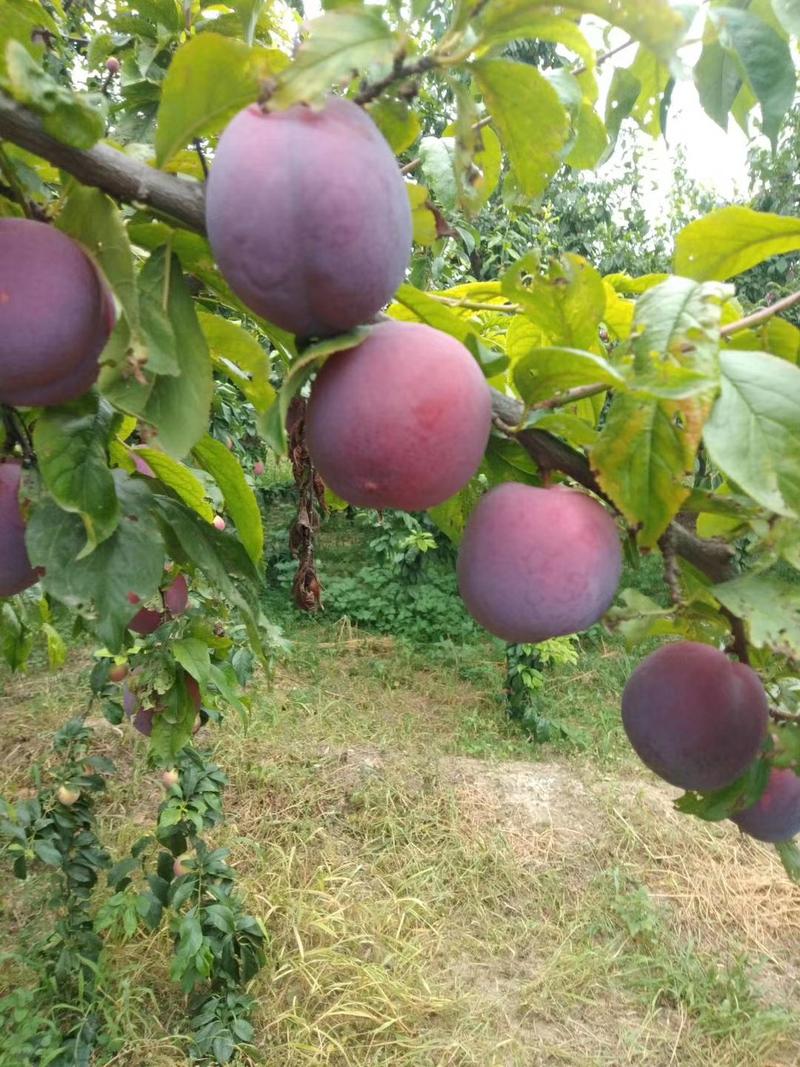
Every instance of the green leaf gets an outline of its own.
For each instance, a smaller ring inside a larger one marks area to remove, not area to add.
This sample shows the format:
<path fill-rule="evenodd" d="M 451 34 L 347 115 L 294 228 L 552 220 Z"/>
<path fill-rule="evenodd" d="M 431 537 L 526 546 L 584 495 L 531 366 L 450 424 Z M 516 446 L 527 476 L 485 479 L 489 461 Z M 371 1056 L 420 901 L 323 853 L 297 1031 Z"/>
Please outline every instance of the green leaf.
<path fill-rule="evenodd" d="M 608 148 L 609 140 L 605 125 L 592 104 L 584 98 L 574 122 L 576 134 L 574 142 L 564 161 L 575 170 L 585 169 L 594 169 Z"/>
<path fill-rule="evenodd" d="M 42 632 L 45 637 L 49 669 L 53 671 L 61 669 L 65 665 L 67 654 L 67 647 L 63 638 L 53 626 L 49 623 L 42 623 Z"/>
<path fill-rule="evenodd" d="M 179 229 L 172 229 L 162 222 L 151 220 L 145 223 L 135 223 L 130 226 L 130 238 L 136 245 L 154 251 L 167 242 L 178 256 L 186 273 L 196 276 L 226 307 L 234 309 L 242 316 L 254 321 L 287 362 L 295 353 L 294 337 L 256 315 L 237 298 L 215 266 L 212 252 L 207 241 L 198 234 Z"/>
<path fill-rule="evenodd" d="M 525 404 L 530 406 L 541 400 L 578 386 L 604 382 L 610 385 L 625 385 L 621 374 L 602 357 L 592 353 L 568 348 L 536 348 L 514 363 L 513 372 L 514 385 Z"/>
<path fill-rule="evenodd" d="M 57 82 L 39 65 L 19 42 L 12 40 L 7 43 L 5 53 L 8 86 L 14 98 L 42 115 L 44 131 L 62 142 L 78 149 L 90 149 L 105 133 L 105 100 L 100 94 L 75 94 Z"/>
<path fill-rule="evenodd" d="M 605 123 L 608 137 L 609 145 L 603 158 L 607 159 L 611 154 L 616 144 L 623 121 L 631 114 L 641 91 L 641 82 L 628 68 L 618 67 L 614 71 L 606 103 L 605 116 Z"/>
<path fill-rule="evenodd" d="M 143 294 L 148 291 L 154 294 L 148 303 L 155 304 L 155 294 L 166 295 L 166 301 L 157 305 L 165 310 L 175 339 L 175 356 L 178 362 L 179 376 L 146 376 L 144 384 L 125 374 L 121 367 L 107 367 L 101 374 L 100 389 L 119 408 L 144 419 L 156 428 L 158 445 L 178 459 L 186 455 L 205 431 L 208 423 L 213 385 L 210 357 L 203 333 L 198 323 L 193 301 L 186 287 L 178 259 L 162 248 L 153 253 L 140 275 L 140 288 Z"/>
<path fill-rule="evenodd" d="M 792 882 L 796 884 L 800 884 L 800 846 L 793 840 L 781 842 L 775 844 L 775 849 L 780 859 L 786 873 Z"/>
<path fill-rule="evenodd" d="M 552 85 L 532 66 L 503 59 L 478 61 L 471 68 L 505 149 L 521 192 L 531 198 L 541 195 L 558 167 L 569 130 L 568 115 Z"/>
<path fill-rule="evenodd" d="M 0 655 L 11 671 L 16 671 L 24 668 L 28 660 L 33 642 L 33 635 L 31 631 L 23 622 L 8 600 L 3 600 L 0 604 Z"/>
<path fill-rule="evenodd" d="M 755 761 L 742 777 L 723 789 L 704 794 L 688 792 L 674 802 L 676 809 L 685 814 L 690 814 L 708 821 L 719 821 L 728 818 L 738 810 L 749 807 L 756 803 L 764 791 L 768 782 L 770 769 L 765 760 L 760 759 Z"/>
<path fill-rule="evenodd" d="M 643 400 L 629 394 L 617 394 L 613 400 L 602 431 L 590 455 L 592 466 L 602 487 L 631 525 L 639 531 L 639 542 L 642 548 L 654 547 L 692 489 L 687 480 L 692 470 L 702 428 L 703 409 L 695 402 L 674 403 L 663 400 Z"/>
<path fill-rule="evenodd" d="M 757 574 L 751 574 L 713 587 L 712 591 L 721 604 L 736 616 L 744 619 L 748 626 L 748 635 L 752 644 L 759 648 L 768 648 L 777 654 L 797 658 L 800 653 L 800 585 L 789 583 L 776 578 Z"/>
<path fill-rule="evenodd" d="M 50 497 L 38 502 L 32 509 L 26 533 L 28 552 L 34 566 L 46 568 L 42 583 L 46 592 L 69 607 L 80 612 L 106 647 L 115 652 L 122 647 L 127 624 L 135 612 L 130 599 L 131 594 L 145 601 L 156 594 L 163 576 L 165 553 L 161 532 L 153 514 L 152 495 L 139 481 L 115 470 L 114 479 L 122 516 L 116 531 L 86 558 L 79 558 L 85 541 L 84 526 L 78 517 L 63 510 Z"/>
<path fill-rule="evenodd" d="M 764 353 L 730 350 L 721 352 L 722 391 L 705 428 L 704 440 L 713 463 L 756 501 L 773 512 L 790 517 L 800 517 L 800 368 L 781 359 Z"/>
<path fill-rule="evenodd" d="M 437 229 L 436 218 L 431 209 L 429 199 L 428 189 L 415 183 L 407 183 L 406 188 L 411 206 L 414 242 L 424 246 L 433 244 L 437 237 Z"/>
<path fill-rule="evenodd" d="M 332 12 L 311 21 L 308 25 L 308 36 L 299 47 L 295 59 L 279 79 L 278 89 L 271 99 L 282 108 L 300 101 L 312 101 L 345 76 L 352 78 L 354 72 L 365 70 L 373 65 L 390 64 L 402 42 L 382 18 L 378 9 L 353 10 Z"/>
<path fill-rule="evenodd" d="M 502 292 L 508 297 L 521 304 L 527 318 L 542 330 L 552 344 L 583 350 L 598 346 L 597 329 L 605 311 L 606 293 L 602 279 L 595 269 L 582 257 L 569 253 L 550 263 L 547 275 L 541 276 L 538 272 L 538 265 L 526 257 L 511 268 L 501 279 Z"/>
<path fill-rule="evenodd" d="M 719 32 L 722 43 L 735 51 L 746 73 L 752 89 L 761 104 L 763 123 L 763 131 L 775 147 L 779 131 L 793 104 L 796 84 L 796 74 L 788 42 L 766 22 L 750 11 L 731 7 L 710 7 L 709 16 Z"/>
<path fill-rule="evenodd" d="M 199 311 L 198 319 L 210 351 L 214 366 L 236 384 L 246 398 L 258 412 L 265 412 L 275 398 L 276 392 L 269 380 L 270 368 L 270 356 L 247 329 L 221 316 Z"/>
<path fill-rule="evenodd" d="M 45 409 L 34 425 L 34 444 L 43 481 L 57 502 L 65 511 L 78 514 L 83 521 L 88 541 L 84 550 L 87 554 L 112 535 L 120 520 L 120 512 L 113 479 L 106 456 L 114 413 L 109 404 L 92 392 L 65 406 Z"/>
<path fill-rule="evenodd" d="M 478 481 L 473 479 L 455 495 L 442 503 L 428 510 L 428 514 L 437 527 L 455 544 L 459 543 L 463 534 L 468 518 L 481 496 L 483 491 Z"/>
<path fill-rule="evenodd" d="M 186 466 L 162 451 L 147 447 L 139 446 L 133 451 L 148 463 L 156 476 L 164 485 L 171 489 L 197 514 L 208 522 L 213 522 L 215 512 L 206 498 L 206 491 L 201 481 Z"/>
<path fill-rule="evenodd" d="M 447 211 L 453 211 L 457 200 L 457 189 L 454 165 L 454 138 L 445 139 L 431 136 L 422 137 L 419 148 L 422 174 L 439 204 Z"/>
<path fill-rule="evenodd" d="M 776 16 L 787 33 L 796 37 L 800 37 L 800 0 L 772 0 L 772 7 Z"/>
<path fill-rule="evenodd" d="M 139 320 L 139 308 L 133 254 L 120 210 L 111 198 L 99 190 L 70 181 L 66 201 L 57 218 L 57 226 L 84 246 L 99 265 L 120 303 L 131 327 L 136 331 Z"/>
<path fill-rule="evenodd" d="M 632 350 L 634 358 L 628 381 L 629 387 L 649 392 L 653 395 L 676 399 L 715 390 L 719 381 L 718 353 L 723 302 L 732 295 L 732 287 L 716 282 L 698 283 L 686 278 L 673 277 L 646 291 L 637 301 L 634 318 Z"/>
<path fill-rule="evenodd" d="M 535 12 L 530 3 L 517 0 L 495 0 L 485 7 L 480 18 L 478 31 L 479 37 L 475 50 L 479 54 L 511 41 L 528 39 L 563 44 L 578 56 L 587 68 L 592 69 L 595 65 L 595 53 L 576 22 L 567 18 Z"/>
<path fill-rule="evenodd" d="M 44 42 L 33 40 L 33 32 L 38 29 L 43 29 L 57 36 L 59 32 L 59 27 L 45 8 L 28 0 L 3 0 L 0 9 L 0 76 L 5 75 L 5 55 L 7 42 L 12 39 L 22 44 L 33 57 L 41 57 L 44 50 Z"/>
<path fill-rule="evenodd" d="M 649 0 L 645 3 L 640 0 L 568 0 L 558 5 L 559 15 L 564 18 L 577 20 L 583 15 L 594 15 L 624 30 L 635 39 L 647 45 L 664 58 L 669 57 L 686 29 L 683 17 L 665 0 Z M 514 19 L 518 20 L 518 38 L 530 35 L 520 30 L 527 20 L 531 20 L 537 6 L 528 0 L 488 0 L 480 25 L 493 24 L 499 28 L 506 24 L 511 32 L 514 27 Z"/>
<path fill-rule="evenodd" d="M 239 462 L 226 446 L 209 435 L 205 435 L 194 448 L 193 455 L 200 466 L 211 474 L 222 491 L 227 511 L 235 523 L 238 535 L 254 564 L 262 559 L 264 548 L 264 533 L 259 506 L 253 491 L 247 482 Z"/>
<path fill-rule="evenodd" d="M 734 56 L 716 40 L 705 42 L 699 59 L 694 68 L 693 75 L 701 105 L 710 118 L 724 130 L 728 129 L 728 117 L 742 87 L 742 74 L 740 66 Z"/>
<path fill-rule="evenodd" d="M 470 335 L 475 332 L 475 326 L 458 315 L 446 305 L 434 299 L 428 294 L 407 283 L 402 283 L 395 295 L 395 303 L 389 307 L 388 314 L 393 318 L 403 321 L 417 321 L 422 322 L 454 337 L 464 343 Z"/>
<path fill-rule="evenodd" d="M 641 46 L 628 70 L 640 83 L 640 91 L 631 113 L 641 128 L 653 138 L 662 136 L 662 105 L 668 98 L 668 90 L 672 76 L 668 65 L 664 63 L 650 50 Z"/>
<path fill-rule="evenodd" d="M 106 60 L 114 51 L 114 37 L 111 33 L 100 32 L 91 37 L 86 54 L 86 64 L 90 71 L 94 71 L 102 66 Z"/>
<path fill-rule="evenodd" d="M 197 137 L 217 132 L 236 111 L 257 99 L 262 81 L 280 73 L 288 61 L 286 56 L 274 49 L 253 48 L 240 41 L 211 32 L 205 32 L 192 37 L 177 50 L 168 69 L 163 85 L 158 113 L 155 143 L 157 164 L 163 167 L 178 151 Z"/>
<path fill-rule="evenodd" d="M 184 638 L 171 642 L 170 651 L 176 660 L 202 687 L 206 687 L 210 679 L 211 668 L 209 647 L 201 640 L 197 638 Z"/>
<path fill-rule="evenodd" d="M 159 713 L 153 717 L 150 746 L 153 756 L 159 761 L 172 762 L 186 745 L 190 742 L 197 719 L 197 709 L 193 700 L 187 689 L 183 673 L 179 671 L 176 678 L 176 683 L 167 695 L 164 704 Z"/>
<path fill-rule="evenodd" d="M 154 499 L 159 515 L 163 533 L 166 538 L 170 556 L 179 563 L 190 563 L 198 567 L 224 598 L 242 614 L 255 648 L 259 649 L 261 644 L 257 626 L 259 611 L 258 595 L 261 582 L 258 572 L 240 541 L 229 533 L 217 531 L 213 525 L 204 521 L 178 501 L 156 494 Z M 234 582 L 230 575 L 235 575 L 244 580 L 239 584 Z"/>
<path fill-rule="evenodd" d="M 239 16 L 242 26 L 242 35 L 248 44 L 252 44 L 259 18 L 265 4 L 265 0 L 230 0 L 229 6 L 233 8 Z"/>
<path fill-rule="evenodd" d="M 729 206 L 718 210 L 687 225 L 677 236 L 674 263 L 676 273 L 699 280 L 731 278 L 774 256 L 800 249 L 800 218 L 755 211 L 747 207 Z"/>
<path fill-rule="evenodd" d="M 46 864 L 54 866 L 60 866 L 63 859 L 62 854 L 52 845 L 44 841 L 35 841 L 33 844 L 33 849 L 39 859 Z"/>
<path fill-rule="evenodd" d="M 421 131 L 421 124 L 417 112 L 410 107 L 406 101 L 396 98 L 384 96 L 368 105 L 367 110 L 394 152 L 400 154 L 412 146 L 419 138 Z"/>

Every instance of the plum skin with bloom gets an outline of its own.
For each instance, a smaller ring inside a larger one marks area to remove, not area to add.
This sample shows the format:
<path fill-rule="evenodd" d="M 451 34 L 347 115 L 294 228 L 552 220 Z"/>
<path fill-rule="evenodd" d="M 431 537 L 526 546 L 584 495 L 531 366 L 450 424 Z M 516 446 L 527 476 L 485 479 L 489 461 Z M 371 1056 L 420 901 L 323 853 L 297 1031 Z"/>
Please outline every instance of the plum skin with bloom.
<path fill-rule="evenodd" d="M 467 522 L 458 555 L 457 570 L 460 593 L 471 615 L 488 631 L 510 643 L 533 643 L 587 629 L 601 618 L 613 601 L 621 575 L 622 555 L 616 523 L 602 505 L 588 495 L 564 487 L 542 488 L 511 482 L 492 488 L 476 505 Z"/>

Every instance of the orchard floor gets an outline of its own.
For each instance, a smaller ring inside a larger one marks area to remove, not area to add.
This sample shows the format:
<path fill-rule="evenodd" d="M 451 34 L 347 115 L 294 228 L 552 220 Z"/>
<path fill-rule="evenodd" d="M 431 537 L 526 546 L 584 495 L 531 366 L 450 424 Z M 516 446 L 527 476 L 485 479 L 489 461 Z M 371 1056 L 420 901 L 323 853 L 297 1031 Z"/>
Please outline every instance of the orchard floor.
<path fill-rule="evenodd" d="M 775 853 L 739 836 L 729 825 L 711 826 L 672 813 L 670 790 L 642 772 L 626 748 L 618 723 L 618 693 L 632 662 L 622 647 L 600 641 L 583 655 L 579 667 L 559 669 L 547 681 L 546 697 L 551 713 L 582 733 L 582 746 L 561 742 L 533 749 L 507 724 L 500 700 L 503 668 L 488 645 L 422 651 L 325 622 L 296 629 L 294 654 L 278 671 L 274 687 L 257 686 L 252 720 L 246 729 L 233 714 L 215 736 L 216 756 L 230 777 L 226 823 L 212 838 L 230 847 L 248 906 L 261 917 L 272 938 L 270 964 L 255 981 L 257 1046 L 243 1062 L 278 1067 L 368 1065 L 517 1067 L 523 1065 L 762 1067 L 800 1063 L 800 889 L 789 884 Z M 168 978 L 170 942 L 164 930 L 109 952 L 103 968 L 109 1023 L 121 1045 L 112 1062 L 130 1067 L 170 1067 L 186 1063 L 181 997 Z M 30 763 L 46 751 L 51 733 L 83 700 L 87 659 L 65 674 L 0 675 L 0 714 L 3 724 L 0 793 L 8 798 L 27 786 Z M 144 741 L 99 720 L 99 745 L 119 766 L 102 819 L 105 841 L 120 856 L 153 820 L 162 792 L 156 775 L 146 767 Z M 19 931 L 30 937 L 42 920 L 43 879 L 19 884 L 3 873 L 1 950 L 15 949 Z M 0 994 L 30 978 L 20 962 L 0 967 Z"/>

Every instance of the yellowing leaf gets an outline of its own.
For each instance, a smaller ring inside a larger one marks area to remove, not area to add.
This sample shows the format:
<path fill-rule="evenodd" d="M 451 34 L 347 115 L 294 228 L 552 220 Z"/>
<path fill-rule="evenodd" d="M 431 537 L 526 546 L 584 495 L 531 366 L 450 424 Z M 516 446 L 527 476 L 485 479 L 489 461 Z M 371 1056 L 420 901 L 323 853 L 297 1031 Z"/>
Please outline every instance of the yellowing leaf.
<path fill-rule="evenodd" d="M 748 207 L 730 206 L 718 210 L 687 225 L 677 236 L 674 263 L 676 273 L 699 280 L 731 278 L 774 256 L 800 249 L 800 218 L 754 211 Z"/>
<path fill-rule="evenodd" d="M 597 329 L 605 310 L 605 288 L 602 279 L 595 269 L 582 257 L 569 253 L 551 262 L 546 277 L 534 272 L 537 267 L 525 258 L 513 266 L 503 277 L 501 281 L 504 292 L 510 300 L 520 303 L 527 317 L 538 326 L 550 339 L 549 344 L 582 349 L 590 349 L 598 345 Z M 528 278 L 529 269 L 532 276 Z"/>
<path fill-rule="evenodd" d="M 158 479 L 172 490 L 195 512 L 210 523 L 214 517 L 214 512 L 206 497 L 205 490 L 202 483 L 190 469 L 164 452 L 152 448 L 139 446 L 135 450 L 135 454 L 147 462 Z"/>
<path fill-rule="evenodd" d="M 422 245 L 430 245 L 437 239 L 436 219 L 429 205 L 429 196 L 427 188 L 417 184 L 406 182 L 406 189 L 411 206 L 413 231 L 413 239 L 415 243 Z"/>
<path fill-rule="evenodd" d="M 599 438 L 589 456 L 601 486 L 633 527 L 639 529 L 639 542 L 642 548 L 655 546 L 691 490 L 688 479 L 693 467 L 708 403 L 701 400 L 674 402 L 662 400 L 646 400 L 620 393 L 615 396 Z"/>
<path fill-rule="evenodd" d="M 502 59 L 480 61 L 472 66 L 472 70 L 507 154 L 521 192 L 531 198 L 541 195 L 560 163 L 569 128 L 568 115 L 552 85 L 533 66 Z"/>

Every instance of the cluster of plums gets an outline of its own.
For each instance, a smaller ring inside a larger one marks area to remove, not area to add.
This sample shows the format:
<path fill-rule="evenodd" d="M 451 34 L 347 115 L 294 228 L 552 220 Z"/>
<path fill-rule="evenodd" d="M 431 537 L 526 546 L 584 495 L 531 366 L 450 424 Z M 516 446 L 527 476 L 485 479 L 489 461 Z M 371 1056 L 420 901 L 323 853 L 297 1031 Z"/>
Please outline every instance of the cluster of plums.
<path fill-rule="evenodd" d="M 217 262 L 230 285 L 250 308 L 302 338 L 337 334 L 374 318 L 401 282 L 411 251 L 411 225 L 407 197 L 392 152 L 368 116 L 349 101 L 331 98 L 320 111 L 301 105 L 272 114 L 255 105 L 240 112 L 222 135 L 207 186 L 207 229 Z M 491 395 L 475 360 L 460 342 L 425 325 L 382 321 L 361 343 L 328 359 L 313 385 L 307 415 L 308 450 L 323 479 L 341 498 L 357 506 L 422 510 L 442 503 L 466 485 L 481 464 L 491 427 Z M 458 585 L 469 611 L 487 630 L 509 642 L 530 643 L 588 628 L 604 614 L 614 598 L 623 561 L 615 522 L 597 501 L 574 490 L 506 483 L 485 494 L 468 520 L 458 558 Z M 767 729 L 767 699 L 757 674 L 709 646 L 683 642 L 666 646 L 641 663 L 624 690 L 623 720 L 632 744 L 645 763 L 671 783 L 693 790 L 712 791 L 733 783 L 756 759 Z M 765 840 L 782 840 L 800 830 L 800 779 L 791 771 L 773 770 L 766 792 L 755 806 L 734 817 L 742 829 Z"/>
<path fill-rule="evenodd" d="M 206 224 L 214 256 L 229 285 L 249 308 L 303 340 L 334 336 L 374 320 L 403 279 L 411 254 L 412 228 L 409 200 L 394 155 L 371 119 L 354 103 L 331 96 L 320 109 L 299 105 L 278 113 L 248 106 L 231 121 L 220 139 L 207 185 Z M 329 487 L 350 504 L 381 509 L 423 510 L 441 504 L 465 486 L 480 467 L 491 429 L 491 396 L 478 364 L 461 342 L 425 325 L 385 320 L 372 328 L 366 339 L 326 360 L 313 385 L 307 416 L 307 442 L 313 461 Z M 487 630 L 509 642 L 530 643 L 588 628 L 608 610 L 617 588 L 623 562 L 615 521 L 595 499 L 575 490 L 505 483 L 487 492 L 469 518 L 458 557 L 458 584 L 468 610 Z M 98 377 L 98 358 L 114 325 L 114 302 L 99 272 L 76 243 L 49 225 L 21 219 L 0 219 L 0 403 L 31 407 L 62 403 L 82 395 Z M 709 646 L 683 642 L 662 647 L 639 666 L 624 689 L 623 722 L 634 748 L 646 764 L 671 784 L 698 791 L 722 789 L 740 777 L 757 757 L 767 730 L 767 699 L 757 674 Z M 19 461 L 0 461 L 0 597 L 19 592 L 37 579 L 25 550 Z M 782 841 L 800 830 L 800 779 L 792 771 L 774 770 L 759 803 L 733 817 L 743 830 L 763 840 Z M 163 610 L 139 608 L 128 626 L 145 635 L 187 608 L 188 588 L 182 576 L 163 591 Z M 125 688 L 125 709 L 138 729 L 149 734 L 157 708 L 141 708 L 131 689 Z M 199 710 L 200 690 L 188 675 L 184 684 Z M 133 458 L 140 473 L 152 476 L 145 460 Z"/>
<path fill-rule="evenodd" d="M 320 110 L 299 104 L 285 111 L 267 112 L 256 104 L 241 111 L 222 133 L 209 178 L 206 202 L 207 230 L 217 263 L 231 287 L 250 308 L 301 338 L 335 335 L 373 320 L 401 283 L 411 254 L 412 228 L 408 196 L 393 153 L 370 118 L 351 101 L 330 97 Z M 477 361 L 460 341 L 423 324 L 385 321 L 374 326 L 365 340 L 327 360 L 313 384 L 307 415 L 307 445 L 324 482 L 349 504 L 380 509 L 424 510 L 439 505 L 462 489 L 480 467 L 491 429 L 491 395 Z M 600 504 L 580 492 L 507 484 L 488 492 L 471 516 L 459 557 L 459 585 L 468 610 L 491 632 L 510 641 L 534 641 L 583 629 L 596 621 L 610 607 L 621 571 L 621 552 L 615 524 Z"/>
<path fill-rule="evenodd" d="M 683 789 L 701 792 L 719 791 L 735 783 L 756 760 L 767 732 L 769 718 L 767 697 L 759 676 L 746 664 L 735 662 L 713 647 L 683 640 L 662 646 L 639 664 L 627 682 L 622 699 L 623 724 L 631 744 L 643 762 L 664 780 Z M 731 816 L 734 822 L 749 835 L 767 842 L 784 842 L 800 832 L 800 778 L 793 770 L 772 768 L 766 789 L 756 804 Z"/>

